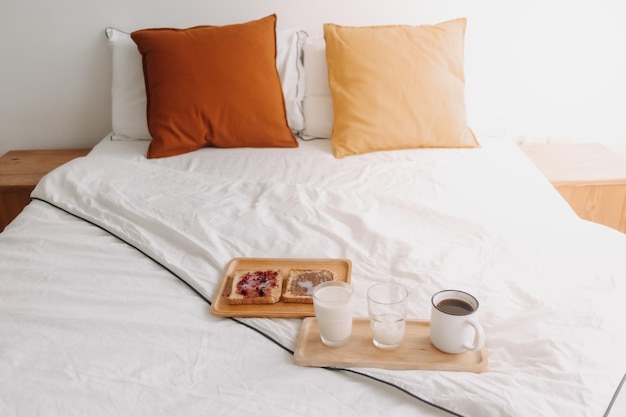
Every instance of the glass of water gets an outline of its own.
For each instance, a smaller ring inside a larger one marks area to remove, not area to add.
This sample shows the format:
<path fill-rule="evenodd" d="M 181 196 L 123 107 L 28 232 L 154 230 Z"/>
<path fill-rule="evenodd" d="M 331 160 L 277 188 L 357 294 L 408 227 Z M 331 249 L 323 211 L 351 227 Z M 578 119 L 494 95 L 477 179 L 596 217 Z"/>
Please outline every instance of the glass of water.
<path fill-rule="evenodd" d="M 401 285 L 393 283 L 379 283 L 370 287 L 367 292 L 368 308 L 370 323 L 373 333 L 373 343 L 378 349 L 389 350 L 395 349 L 401 344 L 404 337 L 407 307 L 408 290 Z"/>

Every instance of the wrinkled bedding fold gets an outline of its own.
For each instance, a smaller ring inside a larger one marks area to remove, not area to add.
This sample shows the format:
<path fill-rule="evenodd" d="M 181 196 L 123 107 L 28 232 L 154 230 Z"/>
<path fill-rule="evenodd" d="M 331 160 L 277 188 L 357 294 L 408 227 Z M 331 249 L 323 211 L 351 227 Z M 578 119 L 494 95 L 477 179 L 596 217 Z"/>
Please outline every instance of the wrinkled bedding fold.
<path fill-rule="evenodd" d="M 604 415 L 626 369 L 626 331 L 614 308 L 626 298 L 626 238 L 620 233 L 578 219 L 558 195 L 511 143 L 485 142 L 481 148 L 468 150 L 421 150 L 389 152 L 335 160 L 326 141 L 304 142 L 298 150 L 234 150 L 204 149 L 187 156 L 158 160 L 95 154 L 72 161 L 46 176 L 31 195 L 95 225 L 133 246 L 169 270 L 207 300 L 212 300 L 227 261 L 235 257 L 349 258 L 353 264 L 352 280 L 355 290 L 354 316 L 367 316 L 365 292 L 374 282 L 392 280 L 410 288 L 409 317 L 428 319 L 430 294 L 447 287 L 471 291 L 481 302 L 480 319 L 487 335 L 488 371 L 482 374 L 423 371 L 356 370 L 460 415 L 483 416 L 567 415 L 572 416 Z M 301 320 L 252 318 L 240 320 L 293 351 Z M 233 347 L 244 342 L 239 332 L 231 332 Z M 211 317 L 206 326 L 221 326 Z M 313 370 L 297 368 L 303 377 Z"/>

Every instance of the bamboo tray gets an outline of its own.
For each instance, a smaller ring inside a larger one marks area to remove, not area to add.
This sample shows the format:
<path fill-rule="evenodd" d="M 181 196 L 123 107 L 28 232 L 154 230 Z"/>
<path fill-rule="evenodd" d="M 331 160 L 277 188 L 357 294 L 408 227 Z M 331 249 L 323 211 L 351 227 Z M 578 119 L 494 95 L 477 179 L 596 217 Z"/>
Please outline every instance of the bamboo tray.
<path fill-rule="evenodd" d="M 342 347 L 332 348 L 323 345 L 320 339 L 318 323 L 315 316 L 303 319 L 294 354 L 294 360 L 297 365 L 317 367 L 337 367 L 348 368 L 353 367 L 390 369 L 397 370 L 421 370 L 458 371 L 480 373 L 486 370 L 487 364 L 487 353 L 485 349 L 473 352 L 469 351 L 459 354 L 447 354 L 440 351 L 433 346 L 430 341 L 430 322 L 420 320 L 407 320 L 404 341 L 397 349 L 389 351 L 380 350 L 373 345 L 372 334 L 368 318 L 353 318 L 353 330 L 350 342 Z"/>
<path fill-rule="evenodd" d="M 335 272 L 338 280 L 350 283 L 352 262 L 346 259 L 266 258 L 234 258 L 228 263 L 211 306 L 211 311 L 216 315 L 224 317 L 255 317 L 278 318 L 300 318 L 314 316 L 313 304 L 297 303 L 287 303 L 280 301 L 273 304 L 257 304 L 231 305 L 226 301 L 231 290 L 233 274 L 236 270 L 282 269 L 287 274 L 289 269 L 325 269 Z"/>

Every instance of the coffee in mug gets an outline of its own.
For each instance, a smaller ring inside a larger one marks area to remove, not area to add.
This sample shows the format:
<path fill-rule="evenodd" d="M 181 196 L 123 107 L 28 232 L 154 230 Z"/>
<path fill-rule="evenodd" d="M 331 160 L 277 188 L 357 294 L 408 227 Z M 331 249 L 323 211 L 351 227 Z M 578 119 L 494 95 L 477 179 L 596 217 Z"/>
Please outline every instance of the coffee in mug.
<path fill-rule="evenodd" d="M 453 298 L 447 298 L 449 299 L 444 299 L 439 302 L 436 307 L 441 311 L 448 314 L 457 315 L 466 315 L 470 314 L 475 311 L 472 305 L 462 300 Z"/>
<path fill-rule="evenodd" d="M 477 299 L 470 294 L 459 290 L 445 290 L 436 293 L 432 297 L 430 332 L 431 341 L 436 348 L 446 353 L 457 354 L 468 350 L 473 351 L 480 350 L 484 345 L 484 332 L 482 327 L 476 320 L 474 316 L 479 306 Z"/>

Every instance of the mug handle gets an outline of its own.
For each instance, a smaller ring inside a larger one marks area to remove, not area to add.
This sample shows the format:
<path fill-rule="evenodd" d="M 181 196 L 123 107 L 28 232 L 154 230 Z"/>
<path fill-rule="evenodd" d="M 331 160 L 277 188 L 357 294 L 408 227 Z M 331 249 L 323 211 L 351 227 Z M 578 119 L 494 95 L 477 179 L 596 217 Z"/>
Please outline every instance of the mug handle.
<path fill-rule="evenodd" d="M 474 351 L 480 350 L 484 345 L 484 332 L 482 327 L 477 321 L 472 318 L 467 318 L 466 323 L 474 328 L 475 332 L 475 337 L 476 343 L 473 345 L 466 343 L 462 346 L 467 350 Z"/>

